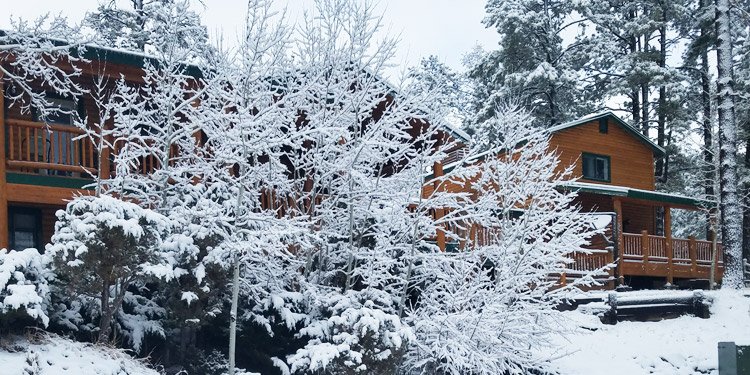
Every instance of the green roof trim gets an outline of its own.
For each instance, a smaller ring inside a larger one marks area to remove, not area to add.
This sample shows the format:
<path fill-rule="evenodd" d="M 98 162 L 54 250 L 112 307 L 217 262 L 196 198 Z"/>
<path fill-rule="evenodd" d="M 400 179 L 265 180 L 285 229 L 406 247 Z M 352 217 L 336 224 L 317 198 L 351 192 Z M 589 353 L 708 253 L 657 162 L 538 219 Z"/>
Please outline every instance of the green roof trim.
<path fill-rule="evenodd" d="M 34 174 L 18 173 L 6 172 L 6 179 L 7 183 L 52 187 L 62 188 L 81 189 L 91 190 L 94 189 L 90 187 L 86 188 L 85 186 L 94 183 L 92 179 L 58 176 L 38 175 Z"/>
<path fill-rule="evenodd" d="M 622 186 L 597 184 L 589 183 L 573 182 L 559 187 L 562 189 L 593 194 L 622 197 L 683 206 L 689 206 L 699 208 L 705 208 L 710 207 L 710 202 L 700 199 L 675 194 L 631 188 Z"/>
<path fill-rule="evenodd" d="M 628 193 L 629 198 L 639 199 L 680 205 L 700 207 L 705 207 L 709 204 L 706 201 L 699 199 L 678 195 L 669 194 L 660 192 L 654 192 L 632 189 Z"/>

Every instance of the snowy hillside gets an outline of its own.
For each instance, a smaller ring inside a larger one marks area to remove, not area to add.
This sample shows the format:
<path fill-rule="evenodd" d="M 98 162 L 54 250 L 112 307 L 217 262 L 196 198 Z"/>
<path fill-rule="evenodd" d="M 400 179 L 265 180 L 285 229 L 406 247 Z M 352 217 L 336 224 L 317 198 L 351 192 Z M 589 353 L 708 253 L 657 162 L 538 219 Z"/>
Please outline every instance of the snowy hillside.
<path fill-rule="evenodd" d="M 57 336 L 44 333 L 38 337 L 30 340 L 23 337 L 3 338 L 0 350 L 0 373 L 4 374 L 75 375 L 83 374 L 98 375 L 158 375 L 159 373 L 131 357 L 123 351 L 73 341 Z"/>
<path fill-rule="evenodd" d="M 615 325 L 603 325 L 595 316 L 576 311 L 563 313 L 568 320 L 563 324 L 570 324 L 571 330 L 578 330 L 575 334 L 559 339 L 560 351 L 550 355 L 559 358 L 553 361 L 554 367 L 562 374 L 591 375 L 625 375 L 658 374 L 670 375 L 683 374 L 717 374 L 717 342 L 730 341 L 745 345 L 750 345 L 750 295 L 750 291 L 741 292 L 731 291 L 708 292 L 714 299 L 710 320 L 689 316 L 657 322 L 620 322 Z"/>

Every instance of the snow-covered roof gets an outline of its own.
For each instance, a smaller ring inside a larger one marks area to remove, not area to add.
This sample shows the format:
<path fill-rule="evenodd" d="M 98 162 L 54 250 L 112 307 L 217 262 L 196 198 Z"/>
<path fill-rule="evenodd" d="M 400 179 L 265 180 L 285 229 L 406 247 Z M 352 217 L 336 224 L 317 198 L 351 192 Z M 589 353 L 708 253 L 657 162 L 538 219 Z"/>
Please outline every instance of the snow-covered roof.
<path fill-rule="evenodd" d="M 687 206 L 695 208 L 705 207 L 709 206 L 709 202 L 699 199 L 677 194 L 638 189 L 624 186 L 599 184 L 574 181 L 562 185 L 561 188 L 574 190 L 582 192 L 612 196 L 616 196 L 666 203 L 681 206 Z"/>
<path fill-rule="evenodd" d="M 157 57 L 143 52 L 107 47 L 93 43 L 88 43 L 83 45 L 84 51 L 81 57 L 91 60 L 97 60 L 110 62 L 114 63 L 142 68 L 147 60 L 156 65 L 160 59 Z M 201 73 L 198 67 L 189 63 L 184 63 L 187 73 L 195 77 L 200 77 Z M 56 45 L 65 46 L 68 42 L 61 39 L 50 38 L 46 39 Z M 0 37 L 8 35 L 6 31 L 0 29 Z"/>
<path fill-rule="evenodd" d="M 655 155 L 660 156 L 665 155 L 665 150 L 661 147 L 654 143 L 651 139 L 623 120 L 611 111 L 602 111 L 604 112 L 592 113 L 572 121 L 556 125 L 547 129 L 550 134 L 578 126 L 603 118 L 609 118 L 614 120 L 614 123 L 618 125 L 646 145 L 653 149 Z"/>

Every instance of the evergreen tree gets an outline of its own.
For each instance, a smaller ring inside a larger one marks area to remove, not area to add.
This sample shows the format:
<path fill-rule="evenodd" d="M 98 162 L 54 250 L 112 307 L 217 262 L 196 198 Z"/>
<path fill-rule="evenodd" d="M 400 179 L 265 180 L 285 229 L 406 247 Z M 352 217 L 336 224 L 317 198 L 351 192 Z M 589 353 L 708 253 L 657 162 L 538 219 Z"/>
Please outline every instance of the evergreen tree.
<path fill-rule="evenodd" d="M 546 127 L 575 118 L 597 107 L 599 103 L 593 97 L 586 97 L 589 83 L 581 72 L 580 43 L 565 41 L 564 34 L 574 32 L 581 20 L 575 18 L 572 2 L 561 0 L 489 0 L 486 6 L 487 15 L 484 21 L 485 26 L 496 28 L 500 36 L 500 46 L 498 50 L 485 54 L 483 59 L 469 73 L 481 87 L 476 107 L 477 115 L 472 124 L 479 124 L 492 117 L 496 106 L 509 98 L 519 98 L 523 106 L 531 112 L 537 125 Z"/>

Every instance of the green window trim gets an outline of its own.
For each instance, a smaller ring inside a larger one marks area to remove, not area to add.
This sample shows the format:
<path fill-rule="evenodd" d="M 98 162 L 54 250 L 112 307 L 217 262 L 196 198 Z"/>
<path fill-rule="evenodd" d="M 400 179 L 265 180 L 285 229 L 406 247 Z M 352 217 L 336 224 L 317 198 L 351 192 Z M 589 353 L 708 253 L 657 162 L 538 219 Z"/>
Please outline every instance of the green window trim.
<path fill-rule="evenodd" d="M 581 160 L 582 168 L 582 177 L 587 180 L 600 182 L 604 182 L 611 183 L 612 168 L 611 164 L 611 160 L 610 156 L 586 152 L 582 152 Z M 587 170 L 587 165 L 593 160 L 594 163 L 598 160 L 604 161 L 605 169 L 602 174 L 606 175 L 602 178 L 586 174 Z"/>

